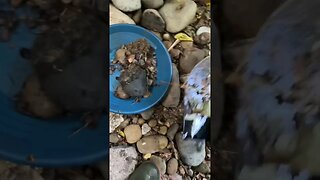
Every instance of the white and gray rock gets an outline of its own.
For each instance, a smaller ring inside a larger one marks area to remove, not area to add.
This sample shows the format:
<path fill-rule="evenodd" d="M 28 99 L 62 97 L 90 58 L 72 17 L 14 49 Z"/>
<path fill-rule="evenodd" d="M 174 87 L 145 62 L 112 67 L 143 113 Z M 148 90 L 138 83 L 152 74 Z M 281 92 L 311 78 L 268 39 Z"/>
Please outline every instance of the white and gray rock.
<path fill-rule="evenodd" d="M 135 24 L 135 23 L 129 16 L 125 14 L 115 7 L 113 5 L 109 4 L 109 19 L 110 25 L 115 24 Z"/>
<path fill-rule="evenodd" d="M 120 180 L 127 179 L 132 172 L 134 171 L 135 167 L 137 164 L 137 160 L 138 154 L 135 148 L 133 147 L 113 147 L 109 149 L 110 163 L 109 168 L 109 175 L 110 180 Z"/>
<path fill-rule="evenodd" d="M 182 137 L 182 133 L 178 133 L 175 138 L 177 146 L 181 156 L 181 160 L 185 163 L 190 166 L 197 166 L 201 164 L 204 161 L 206 153 L 205 150 L 205 140 L 187 139 L 184 140 Z"/>
<path fill-rule="evenodd" d="M 123 116 L 118 114 L 110 113 L 109 114 L 109 133 L 112 133 L 124 120 Z"/>
<path fill-rule="evenodd" d="M 203 33 L 207 33 L 211 34 L 211 28 L 206 26 L 203 26 L 199 28 L 198 29 L 196 32 L 196 36 L 197 34 L 198 36 Z"/>
<path fill-rule="evenodd" d="M 127 12 L 131 12 L 137 10 L 141 8 L 141 0 L 112 0 L 113 5 L 122 11 Z"/>
<path fill-rule="evenodd" d="M 186 27 L 192 22 L 195 17 L 197 9 L 197 5 L 194 1 L 190 0 L 186 0 L 182 2 L 172 1 L 167 1 L 159 11 L 159 12 L 166 23 L 166 29 L 167 31 L 172 33 L 176 33 L 182 30 Z"/>
<path fill-rule="evenodd" d="M 146 28 L 153 31 L 159 32 L 163 32 L 165 29 L 165 22 L 157 10 L 153 9 L 147 9 L 143 12 L 142 16 L 141 25 Z"/>
<path fill-rule="evenodd" d="M 146 8 L 150 8 L 155 9 L 159 8 L 164 4 L 164 0 L 142 0 L 142 5 Z"/>
<path fill-rule="evenodd" d="M 141 113 L 142 118 L 146 120 L 148 120 L 152 117 L 154 110 L 153 108 L 150 109 Z"/>
<path fill-rule="evenodd" d="M 147 133 L 151 131 L 151 127 L 146 123 L 142 125 L 142 135 L 146 135 Z"/>
<path fill-rule="evenodd" d="M 179 105 L 180 97 L 180 86 L 179 73 L 177 68 L 175 64 L 172 64 L 172 79 L 171 84 L 172 84 L 165 99 L 162 103 L 163 106 L 168 107 L 177 107 Z"/>

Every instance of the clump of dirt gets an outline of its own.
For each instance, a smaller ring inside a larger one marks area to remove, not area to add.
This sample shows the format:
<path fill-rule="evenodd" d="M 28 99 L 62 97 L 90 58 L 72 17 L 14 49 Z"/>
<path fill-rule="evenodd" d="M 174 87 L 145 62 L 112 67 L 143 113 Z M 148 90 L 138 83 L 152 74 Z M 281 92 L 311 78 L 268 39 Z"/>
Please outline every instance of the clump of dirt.
<path fill-rule="evenodd" d="M 154 48 L 144 39 L 138 39 L 138 40 L 129 44 L 123 46 L 117 50 L 115 58 L 112 63 L 113 65 L 110 66 L 110 70 L 111 74 L 112 72 L 120 67 L 121 71 L 121 76 L 116 79 L 120 82 L 115 94 L 118 98 L 126 99 L 130 97 L 140 98 L 142 97 L 146 98 L 150 96 L 150 88 L 155 85 L 156 80 L 157 76 L 157 67 L 156 69 L 157 62 Z"/>

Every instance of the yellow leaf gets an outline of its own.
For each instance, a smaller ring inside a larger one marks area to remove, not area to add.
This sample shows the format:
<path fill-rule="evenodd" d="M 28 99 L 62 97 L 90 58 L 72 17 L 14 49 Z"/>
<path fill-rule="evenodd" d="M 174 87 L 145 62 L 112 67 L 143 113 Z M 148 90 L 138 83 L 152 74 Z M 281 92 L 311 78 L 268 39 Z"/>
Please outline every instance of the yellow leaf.
<path fill-rule="evenodd" d="M 117 131 L 120 136 L 125 137 L 125 135 L 123 131 L 119 130 Z"/>
<path fill-rule="evenodd" d="M 144 154 L 143 157 L 146 161 L 147 160 L 150 159 L 152 155 L 150 154 L 152 153 L 146 153 L 148 154 Z"/>
<path fill-rule="evenodd" d="M 179 33 L 174 36 L 175 38 L 176 39 L 182 41 L 193 41 L 193 39 L 186 34 L 184 33 Z"/>

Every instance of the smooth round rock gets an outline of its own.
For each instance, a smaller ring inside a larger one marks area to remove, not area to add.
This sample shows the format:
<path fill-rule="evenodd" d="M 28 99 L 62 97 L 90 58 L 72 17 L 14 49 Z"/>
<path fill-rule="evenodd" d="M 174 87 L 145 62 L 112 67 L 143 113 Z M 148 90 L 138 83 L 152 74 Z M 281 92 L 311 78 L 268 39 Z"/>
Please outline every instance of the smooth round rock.
<path fill-rule="evenodd" d="M 172 124 L 168 130 L 167 135 L 167 137 L 170 139 L 168 140 L 173 140 L 179 128 L 179 124 L 175 123 L 176 124 Z"/>
<path fill-rule="evenodd" d="M 159 170 L 160 174 L 162 175 L 166 173 L 166 161 L 160 157 L 156 156 L 152 156 L 150 159 L 151 163 L 152 162 L 156 165 Z"/>
<path fill-rule="evenodd" d="M 144 137 L 137 142 L 137 148 L 139 152 L 143 154 L 152 153 L 158 152 L 168 146 L 168 141 L 167 137 L 160 135 L 151 135 L 153 136 L 148 136 Z"/>
<path fill-rule="evenodd" d="M 153 128 L 157 126 L 157 121 L 153 119 L 149 121 L 148 124 L 151 128 Z"/>
<path fill-rule="evenodd" d="M 172 175 L 176 174 L 176 173 L 178 169 L 178 164 L 179 166 L 177 159 L 173 158 L 172 158 L 168 161 L 167 170 L 167 174 Z"/>
<path fill-rule="evenodd" d="M 129 16 L 125 14 L 115 7 L 113 5 L 109 4 L 109 19 L 110 25 L 115 24 L 135 24 L 135 23 Z"/>
<path fill-rule="evenodd" d="M 182 53 L 179 63 L 180 69 L 182 72 L 180 73 L 184 73 L 186 74 L 190 73 L 197 63 L 198 63 L 204 58 L 206 54 L 205 51 L 202 50 L 197 48 L 191 48 L 187 49 L 184 49 L 183 55 Z"/>
<path fill-rule="evenodd" d="M 178 133 L 175 138 L 176 142 L 176 144 L 180 153 L 181 160 L 186 164 L 190 166 L 197 166 L 201 164 L 204 161 L 206 153 L 205 150 L 205 142 L 204 140 L 190 139 L 185 139 L 185 141 L 182 137 L 182 133 Z"/>
<path fill-rule="evenodd" d="M 153 31 L 159 32 L 163 32 L 165 29 L 165 22 L 157 10 L 153 9 L 147 9 L 143 12 L 142 16 L 141 25 L 146 28 Z"/>
<path fill-rule="evenodd" d="M 111 133 L 109 136 L 109 142 L 111 143 L 115 143 L 119 142 L 120 138 L 119 137 L 116 133 Z"/>
<path fill-rule="evenodd" d="M 174 63 L 172 65 L 173 74 L 172 72 L 172 85 L 170 87 L 169 92 L 168 92 L 166 97 L 162 103 L 163 106 L 168 107 L 177 107 L 179 105 L 180 99 L 180 93 L 181 95 L 180 89 L 180 85 L 179 74 L 178 69 Z"/>
<path fill-rule="evenodd" d="M 140 0 L 142 1 L 142 5 L 146 8 L 149 8 L 156 9 L 160 7 L 164 4 L 164 0 Z"/>
<path fill-rule="evenodd" d="M 168 130 L 167 126 L 161 126 L 159 129 L 158 133 L 163 135 L 167 135 L 166 134 Z"/>
<path fill-rule="evenodd" d="M 157 167 L 154 163 L 150 162 L 145 162 L 138 166 L 138 167 L 131 175 L 128 179 L 129 180 L 160 180 L 160 173 Z"/>
<path fill-rule="evenodd" d="M 141 8 L 141 0 L 111 0 L 114 6 L 121 10 L 122 11 L 127 12 L 131 12 L 137 10 Z"/>
<path fill-rule="evenodd" d="M 197 5 L 194 1 L 190 0 L 184 0 L 183 2 L 173 1 L 167 1 L 159 11 L 159 12 L 166 23 L 166 30 L 171 33 L 176 33 L 182 30 L 188 26 L 192 22 L 195 17 L 197 9 Z"/>
<path fill-rule="evenodd" d="M 140 140 L 140 139 L 142 136 L 142 134 L 140 126 L 135 124 L 132 124 L 128 126 L 124 129 L 125 138 L 126 136 L 126 141 L 131 144 L 135 143 Z"/>

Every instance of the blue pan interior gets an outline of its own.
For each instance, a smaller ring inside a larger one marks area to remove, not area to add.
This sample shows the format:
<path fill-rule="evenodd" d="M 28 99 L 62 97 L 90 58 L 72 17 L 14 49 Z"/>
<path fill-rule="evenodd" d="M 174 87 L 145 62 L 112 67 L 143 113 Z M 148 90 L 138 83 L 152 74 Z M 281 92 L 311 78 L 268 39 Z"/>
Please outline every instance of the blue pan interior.
<path fill-rule="evenodd" d="M 149 31 L 141 27 L 135 25 L 123 24 L 119 24 L 110 26 L 109 35 L 110 39 L 109 46 L 110 53 L 109 55 L 111 63 L 115 56 L 115 52 L 123 45 L 130 43 L 142 38 L 146 39 L 151 45 L 155 50 L 156 55 L 157 59 L 157 67 L 158 71 L 156 84 L 159 85 L 152 87 L 151 91 L 151 95 L 147 98 L 142 98 L 140 102 L 136 102 L 133 98 L 124 100 L 116 97 L 114 93 L 119 83 L 115 78 L 120 76 L 120 72 L 118 70 L 109 76 L 109 98 L 110 96 L 109 103 L 110 111 L 115 113 L 126 114 L 135 114 L 140 113 L 147 110 L 152 107 L 160 101 L 166 93 L 169 87 L 171 81 L 172 73 L 172 65 L 171 58 L 163 44 L 159 38 Z"/>
<path fill-rule="evenodd" d="M 0 43 L 0 158 L 20 163 L 29 164 L 37 166 L 55 167 L 59 166 L 74 166 L 88 164 L 101 160 L 105 160 L 108 154 L 107 139 L 107 115 L 103 116 L 96 129 L 85 129 L 70 137 L 74 131 L 83 126 L 79 116 L 75 116 L 71 117 L 54 119 L 47 121 L 40 119 L 36 119 L 16 112 L 13 98 L 20 90 L 26 78 L 32 71 L 31 66 L 28 61 L 22 58 L 19 53 L 19 49 L 23 47 L 31 47 L 36 35 L 22 23 L 21 23 L 11 38 L 10 42 Z M 32 12 L 27 9 L 20 9 L 18 14 L 29 14 Z M 31 162 L 27 159 L 32 155 L 36 161 Z M 5 7 L 3 2 L 0 1 L 0 8 Z"/>

